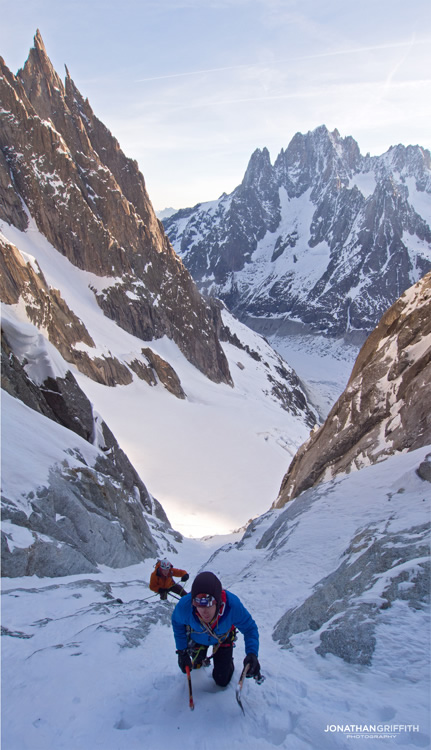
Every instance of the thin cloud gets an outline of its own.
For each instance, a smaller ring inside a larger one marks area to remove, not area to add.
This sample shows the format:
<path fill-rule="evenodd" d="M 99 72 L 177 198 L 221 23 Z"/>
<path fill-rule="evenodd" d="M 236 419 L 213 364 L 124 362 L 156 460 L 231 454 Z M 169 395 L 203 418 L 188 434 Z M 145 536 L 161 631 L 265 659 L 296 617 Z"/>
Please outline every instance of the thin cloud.
<path fill-rule="evenodd" d="M 431 44 L 431 38 L 419 39 L 412 38 L 404 41 L 377 45 L 373 45 L 344 49 L 293 57 L 284 59 L 272 60 L 265 63 L 247 63 L 228 66 L 218 67 L 173 73 L 150 77 L 140 78 L 134 82 L 140 83 L 171 79 L 233 70 L 252 69 L 275 66 L 279 64 L 330 58 L 332 57 L 356 54 L 363 54 L 368 52 L 388 50 L 407 47 L 409 51 L 416 45 Z"/>
<path fill-rule="evenodd" d="M 137 78 L 136 83 L 156 81 L 166 79 L 170 79 L 189 76 L 218 72 L 237 69 L 254 67 L 253 65 L 247 64 L 242 64 L 240 65 L 211 68 L 185 72 L 168 74 L 159 76 L 149 77 L 138 79 Z"/>
<path fill-rule="evenodd" d="M 245 97 L 219 98 L 215 97 L 192 101 L 188 100 L 177 104 L 165 103 L 165 107 L 170 113 L 191 109 L 216 108 L 221 106 L 268 101 L 322 98 L 333 98 L 353 92 L 357 94 L 362 91 L 381 93 L 382 87 L 386 88 L 387 82 L 360 82 L 340 84 L 321 85 L 306 89 L 302 88 L 276 94 L 266 94 L 257 96 Z M 397 90 L 421 88 L 431 85 L 431 78 L 425 78 L 406 81 L 391 82 L 391 90 Z M 154 102 L 151 106 L 162 106 L 164 102 Z M 149 103 L 145 101 L 145 108 L 148 109 Z"/>

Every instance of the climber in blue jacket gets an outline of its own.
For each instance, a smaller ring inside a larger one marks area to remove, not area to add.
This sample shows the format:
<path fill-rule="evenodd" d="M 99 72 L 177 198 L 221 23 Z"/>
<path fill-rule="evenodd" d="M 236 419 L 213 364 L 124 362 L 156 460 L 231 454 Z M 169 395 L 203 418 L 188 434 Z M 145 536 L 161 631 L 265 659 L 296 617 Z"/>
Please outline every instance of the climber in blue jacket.
<path fill-rule="evenodd" d="M 213 677 L 217 685 L 224 687 L 229 683 L 234 671 L 233 649 L 237 627 L 244 637 L 246 655 L 244 665 L 249 665 L 247 677 L 258 677 L 260 673 L 260 665 L 258 660 L 259 638 L 257 625 L 238 597 L 229 591 L 223 590 L 220 580 L 211 572 L 202 572 L 197 575 L 192 585 L 191 593 L 180 599 L 172 615 L 172 623 L 180 670 L 184 672 L 188 666 L 190 669 L 208 665 L 213 658 Z M 212 654 L 208 659 L 207 652 L 209 646 L 213 646 Z"/>

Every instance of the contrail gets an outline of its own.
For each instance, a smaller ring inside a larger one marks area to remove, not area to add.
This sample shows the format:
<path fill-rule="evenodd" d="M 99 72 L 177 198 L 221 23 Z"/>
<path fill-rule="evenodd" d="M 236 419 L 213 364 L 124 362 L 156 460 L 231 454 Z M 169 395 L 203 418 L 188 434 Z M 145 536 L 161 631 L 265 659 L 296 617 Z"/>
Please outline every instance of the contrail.
<path fill-rule="evenodd" d="M 211 99 L 207 101 L 200 100 L 195 102 L 188 102 L 171 108 L 171 111 L 181 111 L 191 109 L 199 109 L 207 107 L 215 108 L 221 106 L 257 102 L 283 100 L 292 99 L 311 99 L 315 97 L 324 95 L 331 96 L 345 92 L 350 92 L 353 87 L 356 91 L 360 90 L 369 91 L 371 87 L 378 93 L 381 91 L 381 82 L 376 82 L 372 84 L 367 83 L 351 84 L 339 84 L 323 88 L 319 87 L 312 89 L 291 92 L 271 95 L 271 94 L 255 97 L 237 97 L 229 99 Z M 421 79 L 419 80 L 399 82 L 391 85 L 400 90 L 411 87 L 422 88 L 431 84 L 431 79 Z"/>
<path fill-rule="evenodd" d="M 283 63 L 288 63 L 353 54 L 382 50 L 409 47 L 419 44 L 429 44 L 431 40 L 427 39 L 417 40 L 413 38 L 407 41 L 353 48 L 301 56 L 285 59 L 268 61 L 268 62 L 242 64 L 183 72 L 143 78 L 137 79 L 135 83 L 147 82 L 177 78 L 233 70 L 269 67 Z"/>
<path fill-rule="evenodd" d="M 224 67 L 221 67 L 191 71 L 164 75 L 139 79 L 136 80 L 137 83 L 141 82 L 145 82 L 161 80 L 188 76 L 197 75 L 205 73 L 211 73 L 242 68 L 254 67 L 254 65 L 246 64 L 242 64 L 238 65 Z M 255 66 L 259 67 L 257 63 Z"/>

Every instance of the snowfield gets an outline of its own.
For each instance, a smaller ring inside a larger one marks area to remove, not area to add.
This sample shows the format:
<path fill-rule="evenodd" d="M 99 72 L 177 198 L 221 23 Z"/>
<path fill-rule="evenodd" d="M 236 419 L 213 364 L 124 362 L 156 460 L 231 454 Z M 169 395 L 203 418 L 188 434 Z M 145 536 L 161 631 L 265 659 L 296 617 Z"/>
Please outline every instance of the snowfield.
<path fill-rule="evenodd" d="M 274 626 L 287 609 L 303 601 L 321 579 L 339 565 L 351 537 L 365 525 L 372 524 L 381 535 L 388 526 L 397 531 L 429 521 L 430 484 L 420 479 L 415 470 L 431 448 L 402 455 L 324 485 L 294 501 L 295 520 L 273 546 L 255 548 L 269 528 L 280 519 L 285 509 L 270 511 L 256 521 L 242 543 L 239 535 L 198 540 L 187 539 L 166 551 L 173 563 L 188 570 L 192 579 L 201 569 L 213 569 L 228 589 L 239 595 L 258 623 L 261 643 L 259 657 L 266 680 L 261 686 L 247 679 L 243 691 L 244 716 L 234 697 L 244 655 L 243 640 L 240 633 L 234 653 L 236 669 L 230 685 L 225 690 L 214 686 L 210 668 L 192 672 L 195 711 L 189 709 L 186 677 L 178 669 L 170 619 L 175 602 L 162 603 L 147 587 L 154 561 L 120 570 L 102 569 L 99 574 L 52 579 L 3 579 L 3 746 L 9 750 L 142 750 L 164 750 L 168 747 L 233 750 L 245 747 L 255 750 L 312 750 L 361 747 L 368 748 L 429 748 L 429 612 L 397 600 L 393 607 L 381 611 L 376 631 L 376 647 L 371 666 L 349 664 L 333 655 L 321 656 L 315 652 L 320 633 L 310 630 L 294 637 L 291 649 L 284 649 L 272 637 Z"/>

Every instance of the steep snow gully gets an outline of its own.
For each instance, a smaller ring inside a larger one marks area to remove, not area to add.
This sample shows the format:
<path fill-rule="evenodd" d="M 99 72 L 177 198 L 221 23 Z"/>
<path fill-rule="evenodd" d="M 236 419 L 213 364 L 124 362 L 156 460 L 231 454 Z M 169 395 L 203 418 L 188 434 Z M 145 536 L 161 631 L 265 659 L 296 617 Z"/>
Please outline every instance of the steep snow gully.
<path fill-rule="evenodd" d="M 266 680 L 261 686 L 247 679 L 243 692 L 244 716 L 234 697 L 244 654 L 242 635 L 235 646 L 235 676 L 226 690 L 215 687 L 210 668 L 192 672 L 195 712 L 189 711 L 186 678 L 178 669 L 170 623 L 174 602 L 161 603 L 147 587 L 154 560 L 121 570 L 102 568 L 99 574 L 51 579 L 7 579 L 3 585 L 3 747 L 13 750 L 100 748 L 107 750 L 163 750 L 167 747 L 268 750 L 275 747 L 302 750 L 366 747 L 429 747 L 429 710 L 428 613 L 418 584 L 425 574 L 422 528 L 429 522 L 430 483 L 417 475 L 418 466 L 428 466 L 427 449 L 420 449 L 324 484 L 278 510 L 272 510 L 254 521 L 246 534 L 170 543 L 157 539 L 175 564 L 187 569 L 192 579 L 200 569 L 210 569 L 219 575 L 225 587 L 239 595 L 259 625 L 261 644 L 259 657 Z M 330 576 L 344 564 L 357 565 L 361 557 L 373 572 L 361 586 L 356 586 L 329 622 L 313 622 L 320 608 L 309 612 L 287 640 L 281 631 L 287 608 L 299 610 L 318 590 L 328 601 L 332 594 Z M 327 648 L 329 634 L 338 628 L 341 655 L 343 637 L 353 636 L 351 621 L 344 629 L 338 620 L 356 611 L 360 621 L 367 610 L 369 662 L 349 661 Z M 393 549 L 388 569 L 378 569 L 367 553 L 376 541 Z M 411 541 L 410 557 L 407 561 L 396 549 L 407 535 Z"/>

